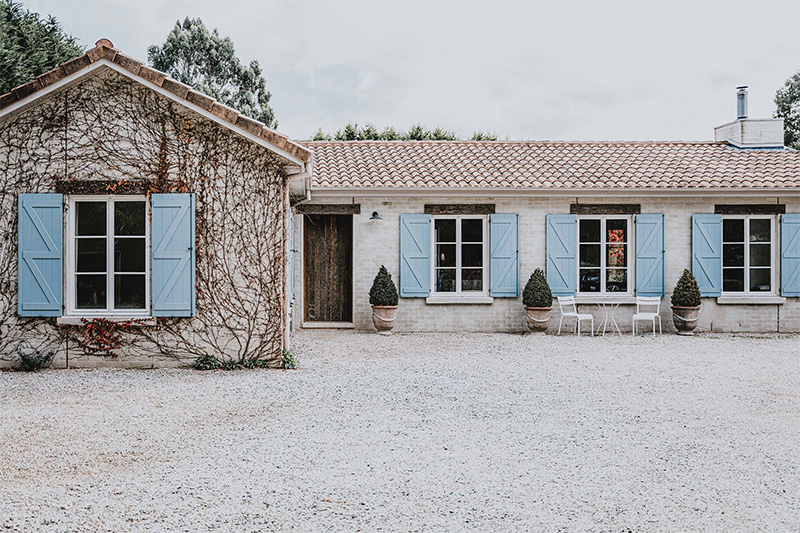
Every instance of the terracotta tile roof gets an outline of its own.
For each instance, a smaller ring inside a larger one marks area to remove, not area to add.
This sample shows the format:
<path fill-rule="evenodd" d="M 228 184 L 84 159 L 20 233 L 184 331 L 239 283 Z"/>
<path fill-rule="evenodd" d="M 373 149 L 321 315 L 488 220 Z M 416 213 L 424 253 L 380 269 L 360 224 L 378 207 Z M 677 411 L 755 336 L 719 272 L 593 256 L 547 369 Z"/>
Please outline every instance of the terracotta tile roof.
<path fill-rule="evenodd" d="M 353 188 L 424 189 L 428 188 L 491 189 L 700 189 L 723 188 L 800 188 L 800 151 L 776 149 L 738 149 L 725 143 L 703 142 L 545 142 L 415 141 L 303 141 L 303 145 L 312 150 L 314 157 L 312 189 Z"/>
<path fill-rule="evenodd" d="M 123 54 L 107 39 L 100 39 L 94 47 L 81 56 L 71 60 L 23 85 L 17 87 L 8 93 L 0 96 L 0 110 L 81 70 L 102 59 L 110 61 L 135 75 L 168 91 L 177 97 L 193 104 L 229 123 L 243 129 L 304 162 L 309 161 L 311 154 L 309 150 L 285 136 L 270 129 L 260 122 L 241 115 L 238 111 L 218 103 L 211 98 L 169 77 L 165 74 L 145 66 L 142 62 Z"/>

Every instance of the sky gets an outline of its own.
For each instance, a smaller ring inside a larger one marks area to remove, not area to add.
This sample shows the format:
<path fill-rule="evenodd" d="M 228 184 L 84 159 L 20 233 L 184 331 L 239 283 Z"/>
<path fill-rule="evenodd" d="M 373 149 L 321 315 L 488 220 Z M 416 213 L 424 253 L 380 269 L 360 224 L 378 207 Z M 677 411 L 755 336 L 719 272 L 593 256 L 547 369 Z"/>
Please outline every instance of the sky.
<path fill-rule="evenodd" d="M 761 0 L 748 2 L 692 0 L 578 1 L 406 1 L 384 0 L 357 1 L 77 0 L 21 0 L 29 10 L 57 17 L 64 30 L 89 48 L 103 36 L 123 52 L 146 62 L 148 45 L 162 44 L 178 19 L 200 17 L 206 26 L 231 38 L 242 61 L 258 60 L 263 70 L 281 132 L 295 139 L 308 139 L 319 129 L 332 133 L 349 122 L 406 130 L 417 122 L 431 128 L 440 126 L 466 138 L 479 129 L 511 140 L 713 140 L 713 127 L 736 119 L 736 86 L 748 84 L 750 118 L 772 117 L 775 93 L 800 66 L 800 1 Z"/>

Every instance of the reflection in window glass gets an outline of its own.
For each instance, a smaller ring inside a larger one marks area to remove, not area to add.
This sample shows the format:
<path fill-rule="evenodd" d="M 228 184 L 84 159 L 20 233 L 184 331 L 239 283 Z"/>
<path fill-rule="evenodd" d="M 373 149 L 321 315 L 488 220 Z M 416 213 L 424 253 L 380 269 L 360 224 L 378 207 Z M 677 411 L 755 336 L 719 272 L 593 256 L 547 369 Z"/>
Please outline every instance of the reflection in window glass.
<path fill-rule="evenodd" d="M 579 270 L 578 291 L 584 293 L 615 293 L 628 291 L 628 228 L 629 218 L 583 218 L 578 220 L 579 234 L 578 266 Z"/>
<path fill-rule="evenodd" d="M 772 292 L 772 219 L 767 217 L 738 217 L 723 219 L 722 227 L 723 239 L 722 254 L 723 276 L 722 288 L 724 292 Z"/>

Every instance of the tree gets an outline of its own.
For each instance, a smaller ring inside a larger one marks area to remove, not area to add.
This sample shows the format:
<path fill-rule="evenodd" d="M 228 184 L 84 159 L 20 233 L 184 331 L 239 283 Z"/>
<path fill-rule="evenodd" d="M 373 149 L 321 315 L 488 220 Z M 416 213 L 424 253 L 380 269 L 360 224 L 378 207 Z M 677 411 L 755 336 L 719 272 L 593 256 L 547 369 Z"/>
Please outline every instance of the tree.
<path fill-rule="evenodd" d="M 796 149 L 800 149 L 800 70 L 791 77 L 786 82 L 783 88 L 778 90 L 774 100 L 777 107 L 775 118 L 784 118 L 784 145 Z"/>
<path fill-rule="evenodd" d="M 333 135 L 327 134 L 320 128 L 313 137 L 313 141 L 324 141 L 337 140 L 342 141 L 365 140 L 409 140 L 418 141 L 441 140 L 458 140 L 457 136 L 452 132 L 439 127 L 430 130 L 419 124 L 413 125 L 408 132 L 398 132 L 392 127 L 387 127 L 380 131 L 373 125 L 368 123 L 361 127 L 356 123 L 349 122 L 343 129 L 339 130 Z M 496 136 L 486 133 L 480 132 L 474 134 L 472 140 L 496 140 Z M 474 138 L 480 133 L 480 138 Z"/>
<path fill-rule="evenodd" d="M 75 38 L 64 33 L 54 17 L 41 18 L 39 14 L 29 12 L 22 5 L 11 0 L 0 0 L 0 94 L 5 94 L 15 87 L 25 83 L 65 62 L 82 54 L 84 50 L 77 42 Z"/>
<path fill-rule="evenodd" d="M 200 19 L 191 19 L 187 17 L 182 23 L 178 21 L 162 46 L 151 46 L 148 50 L 148 60 L 151 66 L 186 84 L 247 116 L 259 121 L 272 128 L 276 128 L 278 124 L 269 103 L 272 94 L 266 89 L 266 83 L 258 62 L 254 60 L 244 66 L 235 54 L 234 45 L 229 37 L 220 37 L 216 29 L 209 32 Z"/>

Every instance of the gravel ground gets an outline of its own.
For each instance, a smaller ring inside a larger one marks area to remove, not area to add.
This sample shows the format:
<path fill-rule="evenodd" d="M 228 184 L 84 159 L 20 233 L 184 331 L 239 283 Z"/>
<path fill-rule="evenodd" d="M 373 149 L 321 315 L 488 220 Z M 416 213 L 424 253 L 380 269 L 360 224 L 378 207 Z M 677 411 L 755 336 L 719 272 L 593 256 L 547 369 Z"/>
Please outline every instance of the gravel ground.
<path fill-rule="evenodd" d="M 298 371 L 78 370 L 0 374 L 0 529 L 58 531 L 159 531 L 388 530 L 392 531 L 529 530 L 607 531 L 730 530 L 799 531 L 800 520 L 800 338 L 792 336 L 732 337 L 589 338 L 476 334 L 417 334 L 388 337 L 362 333 L 315 332 L 299 333 L 293 341 L 302 366 Z"/>

